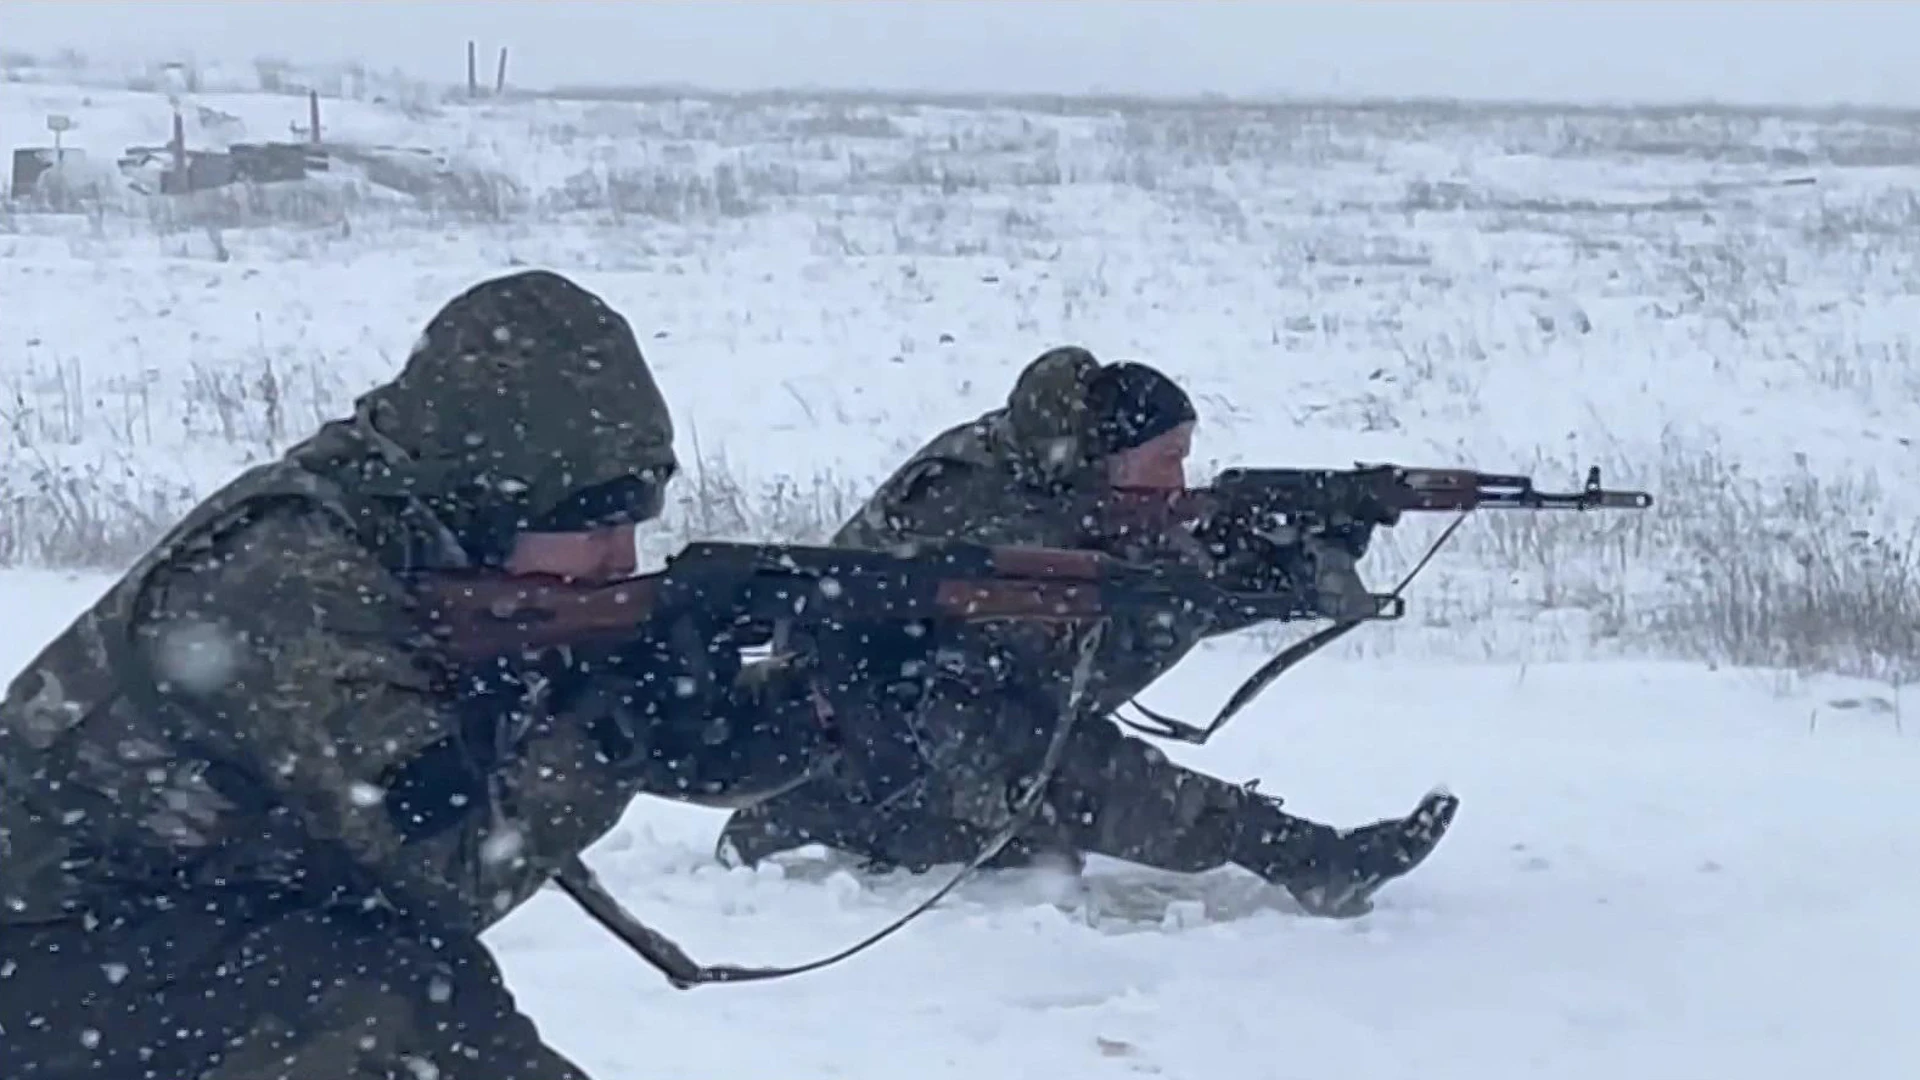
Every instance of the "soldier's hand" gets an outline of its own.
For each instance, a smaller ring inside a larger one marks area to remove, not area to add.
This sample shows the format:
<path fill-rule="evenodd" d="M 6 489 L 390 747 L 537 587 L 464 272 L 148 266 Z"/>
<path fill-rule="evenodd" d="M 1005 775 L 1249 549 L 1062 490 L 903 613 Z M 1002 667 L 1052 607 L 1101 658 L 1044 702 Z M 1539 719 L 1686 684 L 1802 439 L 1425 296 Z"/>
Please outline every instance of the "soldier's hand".
<path fill-rule="evenodd" d="M 1302 563 L 1313 589 L 1316 604 L 1324 616 L 1335 619 L 1371 617 L 1377 610 L 1377 605 L 1357 570 L 1357 561 L 1349 544 L 1337 539 L 1310 537 L 1303 544 Z"/>
<path fill-rule="evenodd" d="M 1299 586 L 1302 562 L 1299 543 L 1282 543 L 1256 532 L 1244 531 L 1236 534 L 1210 537 L 1205 540 L 1207 559 L 1204 567 L 1210 578 L 1218 586 L 1239 592 L 1270 593 L 1288 592 Z"/>

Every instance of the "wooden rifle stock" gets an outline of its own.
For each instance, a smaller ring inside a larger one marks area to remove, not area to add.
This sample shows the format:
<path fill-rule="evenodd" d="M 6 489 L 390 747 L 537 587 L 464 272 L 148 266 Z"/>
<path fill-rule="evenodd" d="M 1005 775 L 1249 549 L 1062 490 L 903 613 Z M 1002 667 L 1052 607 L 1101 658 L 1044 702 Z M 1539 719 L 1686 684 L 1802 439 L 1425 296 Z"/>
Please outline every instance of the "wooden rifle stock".
<path fill-rule="evenodd" d="M 425 618 L 454 659 L 469 660 L 562 646 L 617 642 L 631 639 L 657 610 L 662 574 L 643 575 L 603 584 L 574 583 L 564 579 L 500 574 L 461 573 L 423 577 L 415 589 Z"/>
<path fill-rule="evenodd" d="M 1243 598 L 1213 587 L 1195 576 L 1154 575 L 1090 551 L 953 544 L 885 552 L 790 546 L 702 543 L 687 546 L 663 571 L 607 583 L 577 583 L 558 579 L 469 571 L 420 575 L 414 590 L 423 617 L 453 659 L 467 661 L 551 647 L 629 641 L 667 613 L 694 613 L 750 645 L 770 638 L 775 623 L 784 621 L 822 625 L 927 620 L 1073 622 L 1099 620 L 1119 610 L 1248 604 L 1289 605 L 1283 598 Z"/>

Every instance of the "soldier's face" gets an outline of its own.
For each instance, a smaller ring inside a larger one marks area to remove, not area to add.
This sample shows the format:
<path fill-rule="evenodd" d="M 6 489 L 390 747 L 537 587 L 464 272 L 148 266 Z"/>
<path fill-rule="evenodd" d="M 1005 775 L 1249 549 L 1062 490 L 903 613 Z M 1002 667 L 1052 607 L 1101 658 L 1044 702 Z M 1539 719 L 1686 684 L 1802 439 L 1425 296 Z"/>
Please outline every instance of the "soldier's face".
<path fill-rule="evenodd" d="M 1186 462 L 1191 452 L 1194 424 L 1189 421 L 1139 446 L 1114 455 L 1107 459 L 1108 480 L 1115 488 L 1174 491 L 1186 488 Z"/>
<path fill-rule="evenodd" d="M 569 532 L 525 532 L 516 537 L 514 547 L 505 564 L 508 574 L 554 576 L 583 582 L 602 582 L 630 576 L 637 570 L 634 526 L 630 524 Z"/>

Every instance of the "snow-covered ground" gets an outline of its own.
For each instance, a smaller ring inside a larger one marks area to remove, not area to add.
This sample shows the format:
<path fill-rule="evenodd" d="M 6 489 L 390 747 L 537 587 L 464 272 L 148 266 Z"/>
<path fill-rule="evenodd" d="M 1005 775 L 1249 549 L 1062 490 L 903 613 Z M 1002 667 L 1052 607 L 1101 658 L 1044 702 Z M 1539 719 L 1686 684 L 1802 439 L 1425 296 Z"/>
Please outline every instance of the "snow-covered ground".
<path fill-rule="evenodd" d="M 1543 487 L 1570 484 L 1594 461 L 1659 496 L 1648 515 L 1477 522 L 1413 590 L 1408 625 L 1373 629 L 1289 678 L 1193 761 L 1286 795 L 1298 812 L 1347 823 L 1401 811 L 1435 781 L 1463 795 L 1461 821 L 1435 858 L 1357 923 L 1318 923 L 1237 872 L 1183 880 L 1102 864 L 1079 888 L 1020 874 L 976 883 L 908 931 L 841 967 L 786 983 L 673 993 L 553 895 L 518 913 L 492 936 L 529 1011 L 597 1076 L 883 1076 L 1454 1077 L 1909 1077 L 1920 1062 L 1920 956 L 1907 917 L 1920 899 L 1920 840 L 1911 828 L 1920 754 L 1903 730 L 1899 687 L 1915 657 L 1913 438 L 1920 429 L 1920 364 L 1913 343 L 1917 129 L 1907 117 L 1375 107 L 984 106 L 796 98 L 437 104 L 413 94 L 403 103 L 325 101 L 328 138 L 424 147 L 442 176 L 425 201 L 368 185 L 355 166 L 296 190 L 151 201 L 120 195 L 0 211 L 0 564 L 122 560 L 151 530 L 246 462 L 273 453 L 395 369 L 432 310 L 464 285 L 520 265 L 572 272 L 630 315 L 673 405 L 688 471 L 670 534 L 807 535 L 933 431 L 995 404 L 1022 363 L 1061 341 L 1153 361 L 1190 385 L 1204 413 L 1199 456 L 1217 463 L 1343 464 L 1359 457 L 1537 472 Z M 707 960 L 806 960 L 886 922 L 934 882 L 857 882 L 822 863 L 754 874 L 712 865 L 713 813 L 646 803 L 591 858 L 618 894 Z M 36 131 L 57 111 L 93 161 L 166 136 L 167 99 L 108 87 L 0 83 L 0 131 Z M 6 569 L 0 667 L 21 664 L 108 580 L 41 569 Z M 267 94 L 204 94 L 183 101 L 191 144 L 284 136 L 305 102 Z M 1238 641 L 1200 654 L 1148 694 L 1162 710 L 1205 713 L 1259 657 Z M 1410 522 L 1371 559 L 1383 578 L 1439 529 Z"/>
<path fill-rule="evenodd" d="M 1185 878 L 1099 862 L 1078 885 L 1034 873 L 974 882 L 907 931 L 841 966 L 786 982 L 675 992 L 556 894 L 541 895 L 489 935 L 522 1002 L 552 1040 L 604 1080 L 667 1076 L 1052 1080 L 1112 1076 L 1477 1080 L 1844 1076 L 1854 1080 L 1904 1080 L 1920 1060 L 1920 943 L 1910 931 L 1920 888 L 1920 836 L 1912 825 L 1920 739 L 1904 738 L 1894 703 L 1836 681 L 1782 687 L 1753 676 L 1648 662 L 1506 666 L 1332 663 L 1303 669 L 1192 761 L 1287 795 L 1295 811 L 1345 823 L 1401 811 L 1437 780 L 1463 796 L 1462 814 L 1444 846 L 1364 919 L 1337 924 L 1299 916 L 1283 896 L 1236 870 Z M 589 855 L 614 893 L 708 962 L 793 963 L 835 950 L 894 918 L 938 884 L 938 876 L 857 881 L 836 864 L 801 856 L 782 868 L 729 871 L 711 861 L 717 813 L 648 803 Z M 100 588 L 100 579 L 34 575 L 7 588 L 30 620 L 0 646 L 0 664 L 13 666 Z M 1250 654 L 1215 649 L 1179 669 L 1151 697 L 1159 707 L 1209 708 L 1255 661 Z"/>

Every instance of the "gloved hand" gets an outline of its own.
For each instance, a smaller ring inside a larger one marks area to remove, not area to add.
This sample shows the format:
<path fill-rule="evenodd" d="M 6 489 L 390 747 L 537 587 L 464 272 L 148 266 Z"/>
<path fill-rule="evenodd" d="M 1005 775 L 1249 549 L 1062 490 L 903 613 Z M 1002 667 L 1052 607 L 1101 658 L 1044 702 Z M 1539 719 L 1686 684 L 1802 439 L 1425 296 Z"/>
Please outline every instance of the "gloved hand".
<path fill-rule="evenodd" d="M 1234 591 L 1262 593 L 1283 592 L 1296 588 L 1300 580 L 1296 554 L 1298 545 L 1280 543 L 1257 532 L 1220 526 L 1215 523 L 1205 523 L 1195 532 L 1195 538 L 1205 551 L 1204 566 L 1212 580 L 1220 586 Z"/>
<path fill-rule="evenodd" d="M 1350 536 L 1312 536 L 1303 541 L 1299 558 L 1305 580 L 1310 583 L 1317 606 L 1326 617 L 1336 619 L 1369 617 L 1378 609 L 1370 591 L 1358 573 L 1354 544 Z M 1365 542 L 1363 538 L 1358 545 L 1364 550 Z"/>
<path fill-rule="evenodd" d="M 742 668 L 738 652 L 725 642 L 699 642 L 683 634 L 684 641 L 634 643 L 609 667 L 568 677 L 563 712 L 593 740 L 600 756 L 638 788 L 657 795 L 716 805 L 741 805 L 779 792 L 824 769 L 839 752 L 838 732 L 799 679 L 776 664 Z"/>
<path fill-rule="evenodd" d="M 1340 518 L 1330 522 L 1315 532 L 1315 537 L 1324 543 L 1334 546 L 1344 551 L 1356 560 L 1366 555 L 1377 524 L 1373 522 L 1354 518 Z"/>

